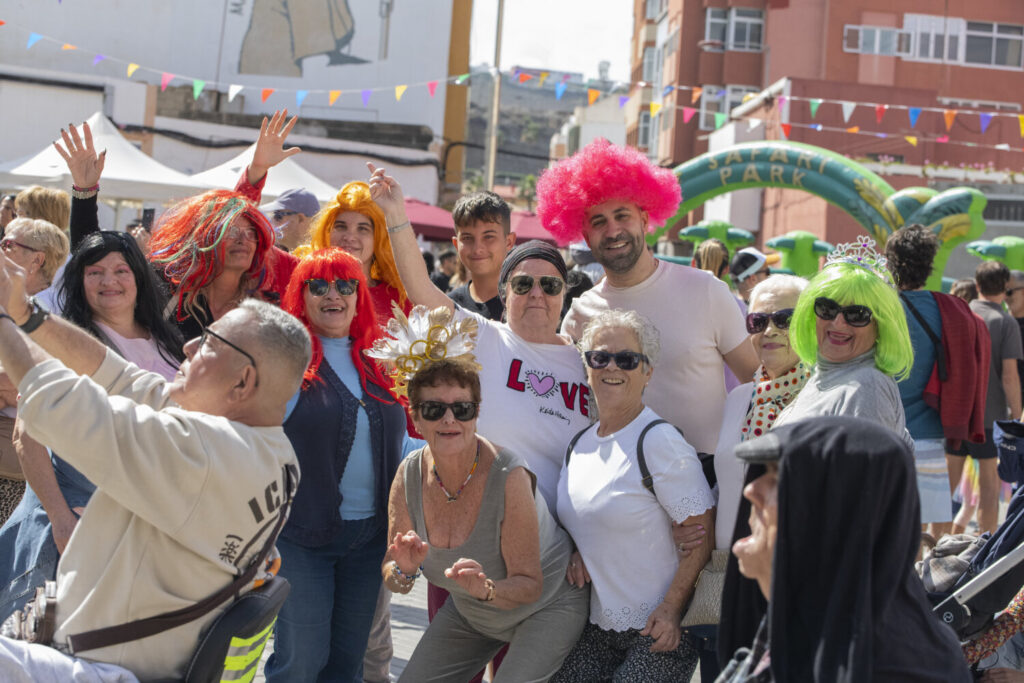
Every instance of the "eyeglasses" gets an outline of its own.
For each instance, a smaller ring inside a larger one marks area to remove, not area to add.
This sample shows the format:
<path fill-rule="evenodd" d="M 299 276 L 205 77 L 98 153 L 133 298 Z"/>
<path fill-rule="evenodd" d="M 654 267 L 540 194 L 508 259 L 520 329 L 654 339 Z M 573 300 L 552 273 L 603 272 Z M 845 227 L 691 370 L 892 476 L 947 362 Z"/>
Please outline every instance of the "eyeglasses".
<path fill-rule="evenodd" d="M 565 283 L 561 278 L 554 276 L 539 276 L 540 287 L 545 295 L 553 296 L 560 294 L 563 290 Z M 529 293 L 533 288 L 536 280 L 533 276 L 527 275 L 515 275 L 510 280 L 512 292 L 518 295 L 524 295 Z"/>
<path fill-rule="evenodd" d="M 872 321 L 873 313 L 867 306 L 857 305 L 841 306 L 834 300 L 824 297 L 815 298 L 814 309 L 815 315 L 822 320 L 830 321 L 835 319 L 841 312 L 847 324 L 854 327 L 865 327 Z"/>
<path fill-rule="evenodd" d="M 436 401 L 425 401 L 414 407 L 422 419 L 433 422 L 442 419 L 450 408 L 455 419 L 462 422 L 470 421 L 477 416 L 479 403 L 470 401 L 447 403 Z"/>
<path fill-rule="evenodd" d="M 199 344 L 198 348 L 202 348 L 205 345 L 208 338 L 212 337 L 245 356 L 257 372 L 258 370 L 255 358 L 249 353 L 237 345 L 231 342 L 207 327 L 203 327 L 199 339 Z M 256 384 L 258 385 L 258 374 Z"/>
<path fill-rule="evenodd" d="M 769 313 L 749 313 L 746 318 L 746 328 L 749 334 L 755 334 L 760 333 L 767 329 L 769 319 L 779 330 L 785 330 L 789 328 L 794 309 L 788 308 Z"/>
<path fill-rule="evenodd" d="M 231 226 L 227 232 L 227 237 L 232 240 L 240 240 L 252 242 L 258 242 L 258 231 L 254 228 L 243 228 L 236 226 Z"/>
<path fill-rule="evenodd" d="M 304 281 L 311 295 L 315 297 L 321 297 L 327 294 L 331 285 L 331 281 L 323 278 L 312 278 Z M 344 279 L 338 278 L 333 281 L 334 286 L 339 295 L 346 296 L 356 293 L 359 283 L 358 279 Z"/>
<path fill-rule="evenodd" d="M 275 220 L 279 221 L 285 218 L 297 215 L 298 212 L 294 211 L 284 210 L 279 210 L 274 212 L 273 216 Z"/>
<path fill-rule="evenodd" d="M 0 241 L 0 251 L 9 252 L 16 246 L 28 251 L 35 252 L 41 252 L 41 249 L 34 248 L 16 241 L 11 238 L 6 238 Z"/>
<path fill-rule="evenodd" d="M 1010 288 L 1006 290 L 1006 296 L 1012 296 L 1013 293 L 1020 290 L 1024 289 L 1024 287 L 1016 287 L 1014 288 Z"/>
<path fill-rule="evenodd" d="M 592 350 L 584 352 L 584 357 L 589 367 L 593 369 L 605 369 L 613 359 L 619 369 L 629 371 L 637 368 L 641 362 L 650 364 L 647 356 L 641 353 L 633 351 L 623 351 L 613 352 L 597 350 Z"/>

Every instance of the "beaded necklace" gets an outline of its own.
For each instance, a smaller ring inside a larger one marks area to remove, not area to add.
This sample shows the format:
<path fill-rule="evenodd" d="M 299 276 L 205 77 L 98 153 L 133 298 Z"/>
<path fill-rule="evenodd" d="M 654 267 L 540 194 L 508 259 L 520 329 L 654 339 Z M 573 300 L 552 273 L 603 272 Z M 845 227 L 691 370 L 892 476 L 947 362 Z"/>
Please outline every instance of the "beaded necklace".
<path fill-rule="evenodd" d="M 457 491 L 453 494 L 446 489 L 436 468 L 436 463 L 432 465 L 432 472 L 440 488 L 447 498 L 447 503 L 451 503 L 456 502 L 462 492 L 471 479 L 479 462 L 480 452 L 480 442 L 478 442 L 475 458 L 469 473 L 464 481 Z"/>

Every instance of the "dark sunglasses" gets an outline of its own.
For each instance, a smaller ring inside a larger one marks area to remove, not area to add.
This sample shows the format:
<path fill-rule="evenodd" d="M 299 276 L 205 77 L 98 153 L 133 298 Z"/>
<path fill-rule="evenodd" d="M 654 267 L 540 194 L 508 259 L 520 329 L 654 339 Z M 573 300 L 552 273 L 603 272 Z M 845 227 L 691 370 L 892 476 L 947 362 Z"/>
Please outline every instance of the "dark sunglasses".
<path fill-rule="evenodd" d="M 529 293 L 533 288 L 536 280 L 532 275 L 514 275 L 510 280 L 511 287 L 513 292 L 518 295 L 524 295 Z M 540 276 L 539 279 L 541 289 L 545 295 L 553 296 L 560 294 L 563 290 L 565 282 L 561 278 L 554 276 Z"/>
<path fill-rule="evenodd" d="M 326 295 L 330 289 L 331 282 L 323 278 L 312 278 L 304 281 L 311 295 L 315 297 L 321 297 Z M 332 282 L 336 290 L 340 295 L 346 296 L 354 294 L 357 290 L 359 279 L 344 279 L 338 278 Z"/>
<path fill-rule="evenodd" d="M 814 308 L 815 315 L 822 320 L 830 321 L 835 319 L 841 312 L 847 324 L 854 327 L 865 327 L 872 321 L 873 313 L 867 306 L 859 305 L 840 306 L 837 302 L 825 297 L 819 297 L 815 299 Z"/>
<path fill-rule="evenodd" d="M 473 419 L 477 416 L 479 404 L 471 401 L 464 401 L 451 403 L 447 403 L 436 401 L 424 401 L 415 407 L 422 419 L 433 422 L 442 419 L 450 408 L 456 420 L 463 422 L 469 421 Z"/>
<path fill-rule="evenodd" d="M 760 333 L 767 329 L 769 320 L 780 330 L 788 329 L 790 324 L 794 309 L 788 308 L 769 313 L 749 313 L 746 318 L 746 328 L 749 334 L 755 334 Z"/>
<path fill-rule="evenodd" d="M 606 351 L 592 351 L 584 352 L 584 356 L 589 367 L 596 369 L 603 369 L 607 367 L 610 361 L 614 360 L 616 366 L 622 370 L 629 371 L 637 368 L 641 362 L 649 363 L 647 356 L 641 353 L 633 351 L 619 351 L 614 353 Z"/>

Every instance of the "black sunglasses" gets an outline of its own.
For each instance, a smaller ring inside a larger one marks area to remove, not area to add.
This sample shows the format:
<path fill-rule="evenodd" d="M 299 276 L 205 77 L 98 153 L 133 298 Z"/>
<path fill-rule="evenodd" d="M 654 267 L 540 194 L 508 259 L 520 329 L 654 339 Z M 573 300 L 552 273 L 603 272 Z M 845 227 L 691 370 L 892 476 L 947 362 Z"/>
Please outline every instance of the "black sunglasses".
<path fill-rule="evenodd" d="M 326 295 L 330 289 L 331 282 L 323 278 L 312 278 L 304 281 L 311 295 L 315 297 L 321 297 Z M 336 291 L 341 295 L 346 296 L 354 294 L 357 290 L 359 279 L 345 279 L 339 278 L 333 281 Z"/>
<path fill-rule="evenodd" d="M 468 422 L 477 416 L 479 403 L 470 401 L 463 401 L 451 403 L 447 403 L 436 401 L 424 401 L 413 408 L 418 411 L 422 419 L 433 422 L 442 419 L 448 410 L 451 409 L 455 419 L 462 422 Z"/>
<path fill-rule="evenodd" d="M 794 309 L 788 308 L 769 313 L 749 313 L 746 318 L 746 328 L 749 334 L 755 334 L 760 333 L 767 329 L 769 320 L 780 330 L 788 329 L 790 324 Z"/>
<path fill-rule="evenodd" d="M 641 362 L 649 363 L 648 357 L 641 353 L 633 351 L 617 351 L 619 352 L 597 351 L 592 350 L 584 352 L 584 356 L 589 367 L 596 369 L 603 369 L 607 367 L 610 361 L 614 360 L 615 364 L 619 369 L 627 371 L 633 370 L 639 366 Z"/>
<path fill-rule="evenodd" d="M 528 294 L 534 287 L 535 279 L 533 276 L 520 274 L 512 277 L 510 282 L 513 293 L 520 295 Z M 560 278 L 555 276 L 540 276 L 539 279 L 541 289 L 545 295 L 553 296 L 561 293 L 564 287 L 565 282 Z"/>
<path fill-rule="evenodd" d="M 830 321 L 835 319 L 841 312 L 847 324 L 854 327 L 865 327 L 872 321 L 873 313 L 867 306 L 859 305 L 842 306 L 835 301 L 825 297 L 819 297 L 815 299 L 814 308 L 815 315 L 822 320 Z"/>

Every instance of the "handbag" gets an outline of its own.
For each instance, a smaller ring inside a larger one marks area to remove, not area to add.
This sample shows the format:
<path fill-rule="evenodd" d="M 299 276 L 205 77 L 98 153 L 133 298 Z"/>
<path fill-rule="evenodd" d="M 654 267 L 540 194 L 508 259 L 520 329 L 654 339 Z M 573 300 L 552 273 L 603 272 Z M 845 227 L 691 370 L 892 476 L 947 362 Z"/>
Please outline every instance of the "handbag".
<path fill-rule="evenodd" d="M 701 625 L 715 625 L 719 624 L 722 596 L 724 585 L 726 568 L 729 556 L 729 549 L 716 549 L 712 551 L 712 556 L 699 575 L 691 599 L 684 613 L 681 623 L 683 628 Z"/>
<path fill-rule="evenodd" d="M 25 479 L 15 447 L 12 440 L 15 419 L 4 415 L 0 415 L 0 478 L 22 481 Z"/>

